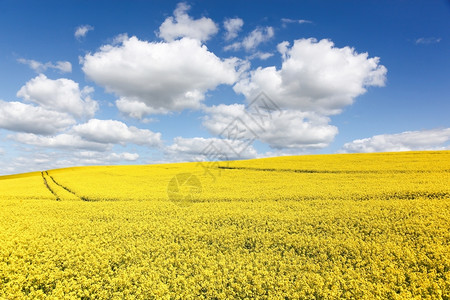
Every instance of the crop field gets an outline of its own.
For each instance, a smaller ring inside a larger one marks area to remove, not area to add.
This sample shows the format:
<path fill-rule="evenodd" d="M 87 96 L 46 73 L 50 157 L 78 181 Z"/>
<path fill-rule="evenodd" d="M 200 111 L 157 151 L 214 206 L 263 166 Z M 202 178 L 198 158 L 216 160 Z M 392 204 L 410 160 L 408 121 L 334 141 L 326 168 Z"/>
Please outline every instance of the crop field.
<path fill-rule="evenodd" d="M 450 151 L 294 156 L 242 161 L 187 163 L 135 166 L 106 166 L 69 168 L 0 177 L 0 299 L 312 299 L 450 299 Z"/>

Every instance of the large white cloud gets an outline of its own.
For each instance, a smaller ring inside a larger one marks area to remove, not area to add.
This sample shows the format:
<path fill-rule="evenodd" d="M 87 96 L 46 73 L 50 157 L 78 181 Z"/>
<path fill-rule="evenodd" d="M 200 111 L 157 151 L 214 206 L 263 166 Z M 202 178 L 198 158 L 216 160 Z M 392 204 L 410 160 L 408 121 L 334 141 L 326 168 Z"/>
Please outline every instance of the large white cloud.
<path fill-rule="evenodd" d="M 75 123 L 75 120 L 68 114 L 45 109 L 46 108 L 38 107 L 18 102 L 7 102 L 0 100 L 0 128 L 18 132 L 23 132 L 48 135 L 56 133 L 67 128 Z"/>
<path fill-rule="evenodd" d="M 123 112 L 134 116 L 143 117 L 133 108 L 128 110 L 125 104 L 136 106 L 136 102 L 143 102 L 148 108 L 144 108 L 146 114 L 149 108 L 156 112 L 178 111 L 188 108 L 199 108 L 206 91 L 214 89 L 221 84 L 232 84 L 238 79 L 239 73 L 236 69 L 240 65 L 240 61 L 234 58 L 223 60 L 216 56 L 197 40 L 186 38 L 168 43 L 163 42 L 157 43 L 142 41 L 135 37 L 122 37 L 121 44 L 103 46 L 98 52 L 84 56 L 83 69 L 87 76 L 98 84 L 105 87 L 107 91 L 116 93 L 120 98 L 118 106 Z"/>
<path fill-rule="evenodd" d="M 161 133 L 155 133 L 147 129 L 139 129 L 132 126 L 128 126 L 122 122 L 114 120 L 105 120 L 91 119 L 86 123 L 74 126 L 73 131 L 82 138 L 87 141 L 106 144 L 120 144 L 124 145 L 128 143 L 131 143 L 139 145 L 145 145 L 153 147 L 160 146 L 161 144 Z"/>
<path fill-rule="evenodd" d="M 185 37 L 196 39 L 200 41 L 205 41 L 218 32 L 218 26 L 210 19 L 205 17 L 195 20 L 190 17 L 186 12 L 190 9 L 190 6 L 185 3 L 179 3 L 174 11 L 174 17 L 168 17 L 161 25 L 159 29 L 159 36 L 165 40 L 170 42 L 178 38 Z"/>
<path fill-rule="evenodd" d="M 384 86 L 387 68 L 379 64 L 379 57 L 369 58 L 367 53 L 358 53 L 351 47 L 336 48 L 331 41 L 326 39 L 319 41 L 311 38 L 296 40 L 291 48 L 288 42 L 279 43 L 278 49 L 283 59 L 281 70 L 274 67 L 258 68 L 250 73 L 248 77 L 240 81 L 234 86 L 234 90 L 245 95 L 247 99 L 251 100 L 262 90 L 274 98 L 281 107 L 316 112 L 321 114 L 328 115 L 340 113 L 343 108 L 353 103 L 354 98 L 366 92 L 366 88 L 370 86 Z"/>
<path fill-rule="evenodd" d="M 45 148 L 68 149 L 68 150 L 83 149 L 93 151 L 109 151 L 114 145 L 119 144 L 123 146 L 130 144 L 141 145 L 151 147 L 158 147 L 162 145 L 160 133 L 155 133 L 147 129 L 140 129 L 115 120 L 106 120 L 90 119 L 87 123 L 76 125 L 66 132 L 50 136 L 43 136 L 38 134 L 28 133 L 21 133 L 9 136 L 10 139 L 23 144 L 36 146 Z"/>
<path fill-rule="evenodd" d="M 239 104 L 227 105 L 221 105 L 205 108 L 206 115 L 202 124 L 213 134 L 229 138 L 229 133 L 235 138 L 261 141 L 276 149 L 302 149 L 302 150 L 323 148 L 329 145 L 333 140 L 338 131 L 335 126 L 329 125 L 330 118 L 310 112 L 304 112 L 296 110 L 275 110 L 270 112 L 261 110 L 257 111 L 250 108 L 246 109 L 244 105 Z"/>
<path fill-rule="evenodd" d="M 78 118 L 87 117 L 93 117 L 98 108 L 98 103 L 91 99 L 90 95 L 94 90 L 88 86 L 81 90 L 80 91 L 79 84 L 69 79 L 62 78 L 54 80 L 47 78 L 45 75 L 41 74 L 26 83 L 18 92 L 17 96 L 27 101 L 35 103 L 47 109 L 70 114 Z"/>
<path fill-rule="evenodd" d="M 396 134 L 388 134 L 376 135 L 372 137 L 363 139 L 358 139 L 346 144 L 342 147 L 341 152 L 347 152 L 351 153 L 358 152 L 390 152 L 401 151 L 424 150 L 443 150 L 450 149 L 450 145 L 448 143 L 450 140 L 450 128 L 446 128 L 444 129 L 437 129 L 417 131 L 409 131 Z"/>

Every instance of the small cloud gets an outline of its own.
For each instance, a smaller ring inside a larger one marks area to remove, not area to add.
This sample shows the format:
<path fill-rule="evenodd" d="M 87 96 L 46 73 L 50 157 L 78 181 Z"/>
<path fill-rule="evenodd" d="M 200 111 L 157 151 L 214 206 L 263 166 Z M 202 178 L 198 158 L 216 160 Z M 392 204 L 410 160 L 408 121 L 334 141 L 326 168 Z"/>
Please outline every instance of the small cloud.
<path fill-rule="evenodd" d="M 225 46 L 224 49 L 225 51 L 229 51 L 231 50 L 236 51 L 240 49 L 242 45 L 241 42 L 235 42 L 235 43 Z"/>
<path fill-rule="evenodd" d="M 75 153 L 75 157 L 80 159 L 84 161 L 86 161 L 103 164 L 104 163 L 112 162 L 127 161 L 135 161 L 139 158 L 139 154 L 135 153 L 124 152 L 120 153 L 112 153 L 105 155 L 105 153 L 96 151 L 82 151 Z"/>
<path fill-rule="evenodd" d="M 174 16 L 166 18 L 159 28 L 158 36 L 166 41 L 170 42 L 176 39 L 186 37 L 192 38 L 201 41 L 207 41 L 218 32 L 218 28 L 212 19 L 204 17 L 197 19 L 193 19 L 186 13 L 191 7 L 187 4 L 183 2 L 179 3 L 174 11 Z"/>
<path fill-rule="evenodd" d="M 282 23 L 282 27 L 286 28 L 287 24 L 312 24 L 313 22 L 309 20 L 301 19 L 295 19 L 283 18 L 281 19 Z"/>
<path fill-rule="evenodd" d="M 87 35 L 88 32 L 94 30 L 94 27 L 90 25 L 82 25 L 77 27 L 74 34 L 75 38 L 77 38 L 79 40 Z"/>
<path fill-rule="evenodd" d="M 261 60 L 265 60 L 273 56 L 275 54 L 268 52 L 262 52 L 258 51 L 247 58 L 251 60 L 256 58 Z"/>
<path fill-rule="evenodd" d="M 247 50 L 255 49 L 260 44 L 269 40 L 274 36 L 274 32 L 273 27 L 268 27 L 262 28 L 258 28 L 251 32 L 250 35 L 245 38 L 242 43 L 243 47 Z"/>
<path fill-rule="evenodd" d="M 426 45 L 429 44 L 434 44 L 438 43 L 443 39 L 441 38 L 429 37 L 427 38 L 423 37 L 415 40 L 415 44 L 417 45 L 422 44 Z"/>
<path fill-rule="evenodd" d="M 71 73 L 72 71 L 72 66 L 70 62 L 66 61 L 58 61 L 54 64 L 50 62 L 44 63 L 42 63 L 38 61 L 25 59 L 20 57 L 17 61 L 20 63 L 27 65 L 37 73 L 41 73 L 46 71 L 48 69 L 53 69 L 57 70 L 61 73 Z"/>
<path fill-rule="evenodd" d="M 236 42 L 232 44 L 225 47 L 224 48 L 225 51 L 233 50 L 236 51 L 243 48 L 247 51 L 255 50 L 260 44 L 268 41 L 274 37 L 274 29 L 270 25 L 266 27 L 259 27 L 254 30 L 240 42 Z"/>
<path fill-rule="evenodd" d="M 226 31 L 225 36 L 225 40 L 231 40 L 237 37 L 239 32 L 241 31 L 242 27 L 244 24 L 243 20 L 239 18 L 234 18 L 232 19 L 226 19 L 224 22 L 224 27 Z"/>

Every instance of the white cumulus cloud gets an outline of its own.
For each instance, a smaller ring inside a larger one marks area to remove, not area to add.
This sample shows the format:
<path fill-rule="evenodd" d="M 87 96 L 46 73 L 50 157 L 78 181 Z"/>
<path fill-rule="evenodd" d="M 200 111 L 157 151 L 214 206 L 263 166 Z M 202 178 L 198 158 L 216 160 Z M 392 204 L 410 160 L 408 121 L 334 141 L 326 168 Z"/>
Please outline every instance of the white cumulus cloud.
<path fill-rule="evenodd" d="M 224 27 L 226 31 L 225 36 L 225 40 L 231 40 L 237 37 L 239 32 L 241 31 L 243 24 L 244 26 L 244 21 L 240 18 L 229 18 L 231 19 L 226 19 L 223 24 Z"/>
<path fill-rule="evenodd" d="M 324 148 L 330 144 L 338 132 L 338 130 L 335 126 L 329 125 L 330 119 L 311 112 L 303 112 L 296 110 L 276 110 L 268 111 L 249 109 L 240 104 L 226 105 L 221 105 L 205 108 L 206 116 L 204 117 L 203 124 L 212 134 L 230 138 L 229 133 L 234 137 L 243 140 L 258 140 L 269 145 L 273 149 L 299 149 L 303 150 Z"/>
<path fill-rule="evenodd" d="M 21 58 L 17 61 L 23 64 L 27 65 L 33 70 L 38 73 L 40 73 L 44 72 L 48 69 L 53 69 L 57 70 L 62 73 L 68 73 L 72 72 L 72 66 L 70 62 L 66 61 L 58 61 L 55 63 L 48 62 L 46 63 L 42 63 L 38 61 Z"/>
<path fill-rule="evenodd" d="M 85 140 L 91 142 L 107 144 L 120 144 L 124 145 L 128 143 L 139 145 L 145 145 L 153 147 L 161 146 L 161 133 L 155 133 L 147 129 L 139 129 L 133 126 L 129 126 L 122 122 L 114 120 L 105 120 L 91 119 L 86 123 L 74 126 L 73 131 L 79 136 Z"/>
<path fill-rule="evenodd" d="M 38 107 L 18 102 L 7 102 L 0 100 L 0 128 L 6 129 L 11 131 L 31 133 L 49 135 L 65 129 L 74 124 L 75 120 L 68 114 L 45 109 L 46 108 Z"/>
<path fill-rule="evenodd" d="M 237 68 L 241 67 L 241 61 L 234 58 L 224 60 L 219 58 L 211 52 L 197 40 L 186 38 L 167 43 L 162 41 L 158 43 L 142 41 L 135 37 L 123 37 L 119 45 L 104 45 L 97 53 L 85 55 L 83 62 L 83 70 L 88 77 L 97 83 L 120 97 L 118 107 L 123 113 L 140 118 L 145 114 L 152 113 L 165 113 L 169 111 L 180 111 L 187 108 L 198 109 L 205 96 L 206 91 L 215 89 L 220 84 L 233 84 L 238 79 L 239 75 Z M 139 106 L 139 102 L 146 104 Z M 137 111 L 140 107 L 142 112 Z"/>
<path fill-rule="evenodd" d="M 326 39 L 319 41 L 312 39 L 297 39 L 290 48 L 288 42 L 280 43 L 277 47 L 283 59 L 281 70 L 273 66 L 264 68 L 260 67 L 250 72 L 247 78 L 243 78 L 234 86 L 234 90 L 245 95 L 248 100 L 253 99 L 260 91 L 264 91 L 274 99 L 281 107 L 319 113 L 325 115 L 330 115 L 340 113 L 344 107 L 352 104 L 356 97 L 366 92 L 366 88 L 370 86 L 384 86 L 387 70 L 384 66 L 380 65 L 378 57 L 369 58 L 367 53 L 358 53 L 351 47 L 336 48 L 331 41 Z"/>
<path fill-rule="evenodd" d="M 218 27 L 211 19 L 204 17 L 194 20 L 186 13 L 190 8 L 190 6 L 183 2 L 178 4 L 174 12 L 174 17 L 168 17 L 161 25 L 159 29 L 159 37 L 160 37 L 169 42 L 178 38 L 187 37 L 199 40 L 200 41 L 205 41 L 209 39 L 218 32 Z"/>
<path fill-rule="evenodd" d="M 252 31 L 248 36 L 243 39 L 242 45 L 246 50 L 250 50 L 254 49 L 260 45 L 261 43 L 269 41 L 274 36 L 274 32 L 273 27 L 267 26 L 269 27 L 258 28 Z"/>
<path fill-rule="evenodd" d="M 389 152 L 402 151 L 425 150 L 446 150 L 450 149 L 450 145 L 448 143 L 450 140 L 450 128 L 443 129 L 436 129 L 417 131 L 408 131 L 396 134 L 388 134 L 376 135 L 372 137 L 363 139 L 358 139 L 344 145 L 341 150 L 343 152 L 353 153 L 358 152 Z"/>
<path fill-rule="evenodd" d="M 90 95 L 94 90 L 88 86 L 81 90 L 80 91 L 79 84 L 69 79 L 62 78 L 54 80 L 47 78 L 45 75 L 41 74 L 26 83 L 18 92 L 17 96 L 27 101 L 35 103 L 47 109 L 70 114 L 78 118 L 87 117 L 92 117 L 98 109 L 98 103 L 91 99 Z"/>
<path fill-rule="evenodd" d="M 36 146 L 44 148 L 52 148 L 70 150 L 81 149 L 85 150 L 103 152 L 111 150 L 113 146 L 119 144 L 123 146 L 130 144 L 141 145 L 151 147 L 158 147 L 162 145 L 160 133 L 155 133 L 147 129 L 140 129 L 115 120 L 104 120 L 92 119 L 85 123 L 76 125 L 66 132 L 50 136 L 43 136 L 39 134 L 29 133 L 20 133 L 13 135 L 9 135 L 9 138 L 17 142 L 28 145 Z"/>

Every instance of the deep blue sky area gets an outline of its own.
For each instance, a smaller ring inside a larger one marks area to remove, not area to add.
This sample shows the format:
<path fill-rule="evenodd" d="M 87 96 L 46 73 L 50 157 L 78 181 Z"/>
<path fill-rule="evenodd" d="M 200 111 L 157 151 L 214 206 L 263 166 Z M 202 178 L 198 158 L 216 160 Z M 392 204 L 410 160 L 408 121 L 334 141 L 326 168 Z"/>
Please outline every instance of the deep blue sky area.
<path fill-rule="evenodd" d="M 450 1 L 120 1 L 42 1 L 0 0 L 0 175 L 78 165 L 121 164 L 139 164 L 182 161 L 211 160 L 205 150 L 210 144 L 231 160 L 281 155 L 352 152 L 369 152 L 450 149 Z M 248 104 L 263 91 L 280 109 L 280 115 L 268 115 L 263 127 L 257 127 Z M 239 137 L 219 135 L 235 119 L 244 121 Z M 239 143 L 254 138 L 254 142 L 238 152 Z"/>

